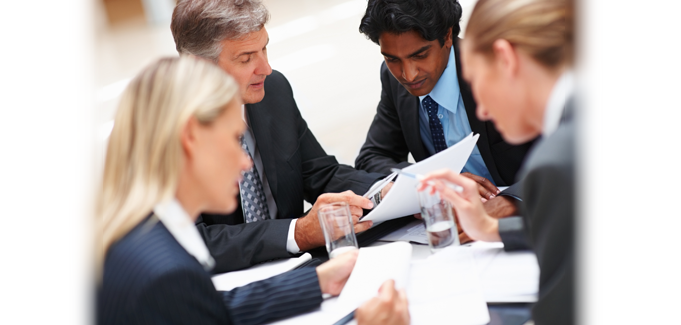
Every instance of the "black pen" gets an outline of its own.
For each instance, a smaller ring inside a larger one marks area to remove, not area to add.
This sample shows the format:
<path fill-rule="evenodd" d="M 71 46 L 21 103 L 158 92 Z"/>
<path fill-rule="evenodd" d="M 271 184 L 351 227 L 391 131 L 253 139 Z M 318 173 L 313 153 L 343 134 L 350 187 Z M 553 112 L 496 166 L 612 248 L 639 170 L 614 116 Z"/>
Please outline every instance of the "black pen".
<path fill-rule="evenodd" d="M 353 319 L 354 319 L 355 310 L 353 310 L 353 311 L 332 325 L 342 325 L 346 324 L 352 320 Z"/>

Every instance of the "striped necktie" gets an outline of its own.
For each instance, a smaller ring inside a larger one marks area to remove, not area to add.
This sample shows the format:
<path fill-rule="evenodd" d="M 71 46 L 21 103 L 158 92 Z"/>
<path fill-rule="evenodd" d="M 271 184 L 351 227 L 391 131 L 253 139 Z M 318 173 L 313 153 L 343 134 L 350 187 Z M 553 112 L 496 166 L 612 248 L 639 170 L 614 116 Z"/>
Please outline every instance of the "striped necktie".
<path fill-rule="evenodd" d="M 270 218 L 267 202 L 262 183 L 255 165 L 254 163 L 250 170 L 243 172 L 243 178 L 239 183 L 242 207 L 244 215 L 244 219 L 246 223 L 250 223 L 265 220 Z M 241 145 L 243 149 L 252 159 L 246 143 L 243 136 L 241 138 Z"/>

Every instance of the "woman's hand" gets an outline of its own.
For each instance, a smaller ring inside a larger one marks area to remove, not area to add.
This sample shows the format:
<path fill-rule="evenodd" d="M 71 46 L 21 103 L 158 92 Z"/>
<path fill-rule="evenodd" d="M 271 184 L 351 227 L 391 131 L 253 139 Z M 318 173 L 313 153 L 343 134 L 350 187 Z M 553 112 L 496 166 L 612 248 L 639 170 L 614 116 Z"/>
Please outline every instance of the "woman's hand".
<path fill-rule="evenodd" d="M 385 324 L 398 325 L 406 325 L 410 323 L 410 318 L 405 290 L 395 290 L 393 280 L 388 280 L 382 284 L 379 290 L 379 295 L 361 305 L 355 312 L 355 317 L 358 325 L 381 325 Z"/>
<path fill-rule="evenodd" d="M 320 286 L 322 293 L 327 293 L 334 296 L 339 295 L 347 281 L 354 267 L 358 254 L 359 250 L 353 250 L 342 254 L 318 266 L 316 269 Z"/>
<path fill-rule="evenodd" d="M 426 190 L 430 184 L 432 186 L 427 190 L 436 191 L 440 194 L 441 198 L 451 203 L 454 209 L 463 230 L 472 240 L 495 241 L 501 241 L 498 231 L 498 221 L 487 214 L 483 206 L 479 192 L 479 186 L 477 182 L 467 177 L 455 173 L 450 170 L 444 169 L 429 174 L 425 176 L 418 188 L 419 191 Z M 450 183 L 463 187 L 462 193 L 457 192 L 445 184 Z"/>

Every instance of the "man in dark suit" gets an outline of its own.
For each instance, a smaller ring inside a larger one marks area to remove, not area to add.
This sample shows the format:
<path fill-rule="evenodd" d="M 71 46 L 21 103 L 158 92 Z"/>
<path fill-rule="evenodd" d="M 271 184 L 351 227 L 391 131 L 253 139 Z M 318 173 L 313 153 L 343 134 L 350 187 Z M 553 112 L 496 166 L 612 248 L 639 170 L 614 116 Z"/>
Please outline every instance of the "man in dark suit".
<path fill-rule="evenodd" d="M 228 215 L 204 214 L 195 222 L 217 263 L 216 273 L 243 268 L 262 261 L 283 257 L 323 245 L 324 241 L 317 215 L 318 207 L 327 203 L 341 201 L 348 202 L 356 221 L 362 214 L 362 210 L 373 207 L 370 201 L 355 194 L 364 194 L 377 180 L 386 175 L 356 170 L 349 166 L 339 164 L 335 157 L 327 155 L 307 126 L 298 109 L 288 82 L 282 74 L 270 68 L 267 58 L 268 33 L 264 27 L 269 15 L 266 8 L 258 0 L 231 1 L 181 0 L 175 9 L 171 25 L 178 52 L 192 54 L 213 61 L 237 80 L 241 88 L 241 96 L 245 104 L 243 116 L 248 127 L 241 144 L 252 158 L 255 165 L 240 182 L 240 206 L 235 213 Z M 314 204 L 310 211 L 303 217 L 303 199 Z M 370 228 L 370 221 L 354 225 L 357 232 Z"/>
<path fill-rule="evenodd" d="M 409 153 L 418 162 L 456 143 L 472 132 L 480 134 L 479 140 L 463 170 L 463 174 L 477 181 L 488 212 L 494 217 L 506 217 L 516 213 L 515 200 L 521 196 L 517 187 L 513 186 L 517 172 L 532 142 L 520 145 L 512 145 L 504 141 L 492 122 L 479 120 L 476 116 L 476 105 L 469 86 L 462 77 L 458 40 L 461 6 L 454 0 L 412 1 L 370 0 L 365 14 L 360 25 L 360 31 L 379 46 L 385 60 L 381 67 L 382 91 L 376 114 L 355 164 L 356 168 L 372 172 L 387 172 L 392 168 L 402 168 L 409 165 L 408 158 Z M 512 186 L 501 194 L 496 186 Z M 467 235 L 462 234 L 462 241 L 468 241 Z"/>

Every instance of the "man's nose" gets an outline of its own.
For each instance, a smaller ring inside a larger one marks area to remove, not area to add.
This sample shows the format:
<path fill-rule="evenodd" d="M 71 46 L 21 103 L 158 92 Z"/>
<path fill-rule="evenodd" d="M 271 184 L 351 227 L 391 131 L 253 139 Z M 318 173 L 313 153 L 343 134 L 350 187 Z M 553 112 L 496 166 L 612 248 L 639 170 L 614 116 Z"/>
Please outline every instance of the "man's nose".
<path fill-rule="evenodd" d="M 269 75 L 272 73 L 272 69 L 268 62 L 267 54 L 263 52 L 259 57 L 258 63 L 255 72 L 256 75 Z"/>
<path fill-rule="evenodd" d="M 418 75 L 418 69 L 415 64 L 413 64 L 408 62 L 403 64 L 402 71 L 403 78 L 408 82 L 411 82 L 416 81 L 415 80 Z"/>

